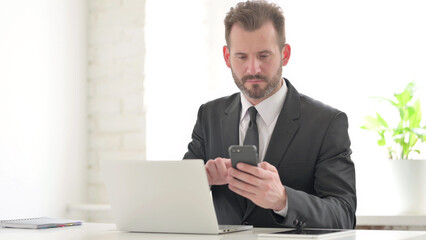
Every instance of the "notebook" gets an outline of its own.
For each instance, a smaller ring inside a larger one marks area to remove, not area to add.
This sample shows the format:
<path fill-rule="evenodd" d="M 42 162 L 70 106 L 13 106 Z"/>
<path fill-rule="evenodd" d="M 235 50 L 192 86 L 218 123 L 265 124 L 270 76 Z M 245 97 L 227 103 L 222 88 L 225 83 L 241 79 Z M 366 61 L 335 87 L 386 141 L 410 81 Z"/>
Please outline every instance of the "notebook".
<path fill-rule="evenodd" d="M 0 227 L 7 228 L 20 228 L 33 229 L 50 228 L 59 227 L 74 226 L 78 226 L 82 224 L 82 222 L 80 221 L 61 219 L 52 218 L 46 217 L 42 217 L 38 218 L 19 219 L 7 220 L 0 220 Z"/>
<path fill-rule="evenodd" d="M 169 161 L 111 160 L 101 161 L 101 174 L 106 185 L 112 210 L 112 216 L 118 229 L 125 231 L 138 232 L 177 233 L 212 234 L 225 233 L 252 229 L 252 226 L 246 225 L 219 226 L 217 220 L 203 161 L 199 160 Z"/>

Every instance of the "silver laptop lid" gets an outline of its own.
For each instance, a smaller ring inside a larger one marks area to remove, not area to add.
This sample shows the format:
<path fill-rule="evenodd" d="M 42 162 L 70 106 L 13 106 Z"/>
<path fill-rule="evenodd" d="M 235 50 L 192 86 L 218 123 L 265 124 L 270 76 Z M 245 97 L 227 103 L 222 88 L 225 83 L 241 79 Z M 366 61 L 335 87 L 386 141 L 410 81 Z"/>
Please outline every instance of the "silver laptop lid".
<path fill-rule="evenodd" d="M 219 234 L 219 228 L 208 184 L 207 178 L 202 160 L 166 161 L 114 160 L 101 161 L 101 173 L 106 185 L 112 209 L 112 214 L 118 229 L 125 231 L 146 232 L 190 233 Z"/>

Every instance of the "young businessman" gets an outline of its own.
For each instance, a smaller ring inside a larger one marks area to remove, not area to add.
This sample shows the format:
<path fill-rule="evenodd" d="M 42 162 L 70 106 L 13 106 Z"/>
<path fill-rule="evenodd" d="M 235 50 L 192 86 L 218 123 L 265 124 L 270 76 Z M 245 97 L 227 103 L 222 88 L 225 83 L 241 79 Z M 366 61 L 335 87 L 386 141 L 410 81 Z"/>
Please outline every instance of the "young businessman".
<path fill-rule="evenodd" d="M 263 1 L 250 1 L 237 4 L 235 8 L 231 8 L 225 19 L 225 33 L 227 45 L 223 49 L 223 54 L 226 64 L 230 69 L 235 82 L 241 92 L 206 103 L 201 105 L 185 159 L 204 159 L 219 224 L 248 224 L 257 227 L 303 227 L 326 228 L 354 228 L 356 204 L 355 175 L 354 165 L 350 157 L 351 153 L 347 118 L 346 114 L 340 111 L 299 93 L 288 80 L 282 78 L 282 69 L 289 61 L 291 50 L 285 39 L 284 17 L 279 6 Z M 237 164 L 237 170 L 231 167 L 228 151 L 230 145 L 243 144 L 249 136 L 253 136 L 253 131 L 259 151 L 259 157 L 262 162 L 257 167 L 241 163 Z"/>

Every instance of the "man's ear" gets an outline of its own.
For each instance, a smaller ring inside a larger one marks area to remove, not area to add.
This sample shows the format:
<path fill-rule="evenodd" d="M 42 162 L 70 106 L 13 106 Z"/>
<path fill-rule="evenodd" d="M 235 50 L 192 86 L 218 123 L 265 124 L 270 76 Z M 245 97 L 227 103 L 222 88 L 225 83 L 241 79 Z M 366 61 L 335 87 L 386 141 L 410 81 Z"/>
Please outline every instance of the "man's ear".
<path fill-rule="evenodd" d="M 223 56 L 227 66 L 229 67 L 227 68 L 231 68 L 230 57 L 230 53 L 228 47 L 225 45 L 223 48 Z"/>
<path fill-rule="evenodd" d="M 284 48 L 283 46 L 282 55 L 283 57 L 282 62 L 282 66 L 286 66 L 290 58 L 291 52 L 291 48 L 289 44 L 285 44 Z"/>

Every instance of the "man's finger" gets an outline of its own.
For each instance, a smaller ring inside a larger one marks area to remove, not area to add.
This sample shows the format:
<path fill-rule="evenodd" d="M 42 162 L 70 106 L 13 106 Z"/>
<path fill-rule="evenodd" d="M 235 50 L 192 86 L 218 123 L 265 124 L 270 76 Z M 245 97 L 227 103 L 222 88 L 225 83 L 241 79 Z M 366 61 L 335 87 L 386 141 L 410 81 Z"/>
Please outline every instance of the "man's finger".
<path fill-rule="evenodd" d="M 246 183 L 254 186 L 258 186 L 260 184 L 260 180 L 258 177 L 254 176 L 251 174 L 241 171 L 235 169 L 231 169 L 230 172 L 231 177 L 235 178 Z"/>
<path fill-rule="evenodd" d="M 262 169 L 274 172 L 278 172 L 275 166 L 274 166 L 267 162 L 263 162 L 259 164 L 259 167 L 263 168 Z"/>
<path fill-rule="evenodd" d="M 205 166 L 205 168 L 207 175 L 209 184 L 211 185 L 212 181 L 213 180 L 210 172 L 207 166 Z"/>
<path fill-rule="evenodd" d="M 218 174 L 221 177 L 226 177 L 227 175 L 227 169 L 225 164 L 225 160 L 221 158 L 217 158 L 215 162 L 216 162 L 216 166 Z"/>
<path fill-rule="evenodd" d="M 209 171 L 212 178 L 213 179 L 215 179 L 217 175 L 217 171 L 215 162 L 213 160 L 209 160 L 206 164 L 207 169 L 208 167 L 208 171 Z"/>
<path fill-rule="evenodd" d="M 226 169 L 230 168 L 231 166 L 232 168 L 232 164 L 230 159 L 228 159 L 224 158 L 224 161 Z"/>
<path fill-rule="evenodd" d="M 253 185 L 250 183 L 231 176 L 228 176 L 227 183 L 228 181 L 228 184 L 234 187 L 236 187 L 240 189 L 242 189 L 247 192 L 255 194 L 258 190 L 257 186 Z"/>
<path fill-rule="evenodd" d="M 242 189 L 246 189 L 244 188 L 240 188 L 234 185 L 229 184 L 228 187 L 229 189 L 238 194 L 251 200 L 251 199 L 256 195 L 252 193 Z M 234 180 L 237 181 L 239 180 Z"/>
<path fill-rule="evenodd" d="M 237 165 L 237 169 L 243 172 L 245 172 L 262 179 L 266 178 L 267 176 L 263 168 L 262 168 L 255 166 L 250 165 L 245 163 L 238 163 Z"/>

